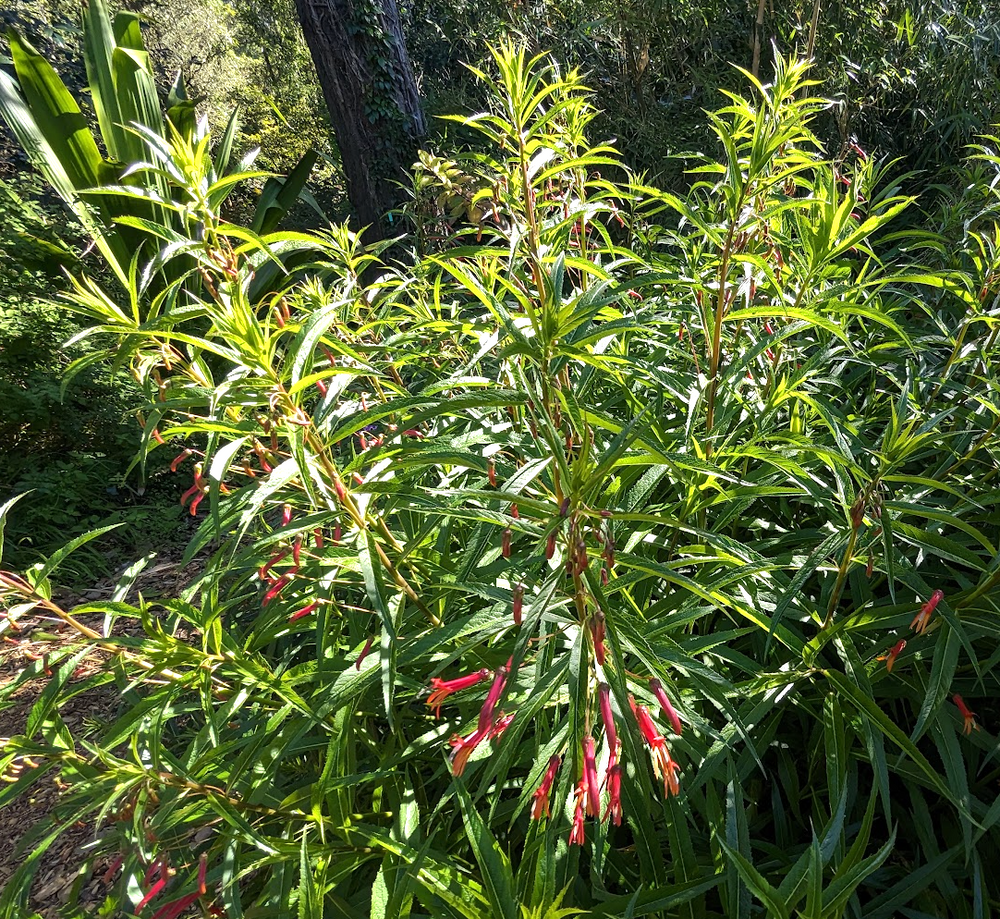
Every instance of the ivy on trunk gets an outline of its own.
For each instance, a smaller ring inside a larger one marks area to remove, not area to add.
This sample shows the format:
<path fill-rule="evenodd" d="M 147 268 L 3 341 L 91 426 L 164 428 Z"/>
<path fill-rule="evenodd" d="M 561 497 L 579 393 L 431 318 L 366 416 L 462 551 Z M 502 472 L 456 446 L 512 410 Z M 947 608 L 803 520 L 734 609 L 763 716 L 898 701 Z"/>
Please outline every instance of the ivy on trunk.
<path fill-rule="evenodd" d="M 399 182 L 414 161 L 418 142 L 426 130 L 412 67 L 406 51 L 396 0 L 296 0 L 299 17 L 320 81 L 340 151 L 349 197 L 358 223 L 369 227 L 372 236 L 386 235 L 386 213 L 399 203 Z"/>

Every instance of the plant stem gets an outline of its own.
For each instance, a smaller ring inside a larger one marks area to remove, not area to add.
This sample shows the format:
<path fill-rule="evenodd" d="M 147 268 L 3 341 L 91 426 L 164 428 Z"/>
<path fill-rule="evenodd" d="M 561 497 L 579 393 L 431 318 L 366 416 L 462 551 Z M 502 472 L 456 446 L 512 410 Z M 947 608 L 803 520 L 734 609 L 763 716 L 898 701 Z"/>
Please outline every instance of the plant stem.
<path fill-rule="evenodd" d="M 826 617 L 821 628 L 827 628 L 831 622 L 842 592 L 848 569 L 853 555 L 857 540 L 858 528 L 852 527 L 851 534 L 838 571 L 837 580 L 829 603 Z"/>

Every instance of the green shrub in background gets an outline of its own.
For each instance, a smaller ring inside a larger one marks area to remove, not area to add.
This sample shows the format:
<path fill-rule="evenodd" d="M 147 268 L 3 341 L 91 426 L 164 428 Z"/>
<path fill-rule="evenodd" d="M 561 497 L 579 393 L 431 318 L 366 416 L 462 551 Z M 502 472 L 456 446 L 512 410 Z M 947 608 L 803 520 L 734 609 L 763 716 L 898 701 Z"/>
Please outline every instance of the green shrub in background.
<path fill-rule="evenodd" d="M 4 497 L 28 492 L 7 525 L 7 541 L 13 564 L 26 565 L 65 542 L 68 535 L 83 533 L 129 506 L 115 493 L 134 457 L 139 440 L 134 420 L 139 390 L 127 374 L 96 365 L 83 371 L 74 385 L 63 392 L 63 374 L 78 352 L 64 346 L 82 327 L 54 298 L 67 285 L 59 265 L 78 265 L 67 243 L 76 244 L 71 229 L 60 223 L 60 214 L 48 213 L 37 201 L 40 187 L 23 178 L 18 191 L 0 182 L 0 220 L 6 241 L 0 267 L 0 406 L 0 468 Z M 116 565 L 94 550 L 82 564 L 81 577 L 89 580 Z M 134 554 L 136 542 L 127 539 L 124 557 Z"/>
<path fill-rule="evenodd" d="M 683 163 L 673 155 L 708 149 L 713 141 L 702 112 L 714 106 L 718 90 L 741 91 L 740 79 L 732 64 L 751 70 L 756 56 L 759 77 L 773 73 L 773 41 L 780 53 L 811 56 L 822 94 L 837 103 L 819 117 L 813 127 L 831 152 L 843 154 L 852 140 L 884 156 L 904 158 L 904 169 L 936 169 L 958 163 L 965 146 L 1000 117 L 1000 4 L 995 0 L 873 0 L 869 2 L 839 3 L 697 0 L 682 3 L 657 0 L 524 0 L 498 3 L 449 0 L 445 3 L 418 0 L 405 6 L 408 12 L 408 44 L 431 112 L 479 109 L 483 99 L 474 84 L 460 77 L 461 62 L 479 60 L 484 43 L 514 32 L 530 48 L 547 48 L 563 66 L 583 69 L 601 112 L 594 126 L 597 137 L 615 137 L 626 162 L 671 188 L 684 189 Z"/>
<path fill-rule="evenodd" d="M 30 496 L 20 502 L 8 537 L 16 552 L 50 550 L 70 533 L 113 518 L 129 524 L 107 548 L 111 555 L 169 540 L 178 516 L 172 489 L 148 488 L 145 467 L 125 482 L 140 435 L 134 425 L 138 390 L 124 365 L 95 368 L 92 351 L 64 346 L 79 330 L 79 324 L 49 298 L 68 285 L 61 271 L 80 272 L 81 264 L 71 249 L 74 229 L 55 234 L 56 212 L 35 203 L 33 179 L 21 177 L 17 188 L 0 186 L 7 260 L 0 270 L 7 283 L 0 306 L 0 395 L 6 395 L 0 451 L 7 489 Z M 129 166 L 144 157 L 148 144 L 163 146 L 169 136 L 191 157 L 205 138 L 181 79 L 176 78 L 161 109 L 154 73 L 134 14 L 125 12 L 112 18 L 103 0 L 94 0 L 84 8 L 81 41 L 95 126 L 52 65 L 18 34 L 11 31 L 12 73 L 0 70 L 0 111 L 27 156 L 68 210 L 89 230 L 94 247 L 105 257 L 104 271 L 121 283 L 179 228 L 195 229 L 163 202 L 169 199 L 169 178 L 151 169 L 143 172 L 143 186 L 133 186 Z M 264 180 L 247 212 L 250 233 L 273 228 L 298 199 L 317 154 L 304 155 L 288 179 L 257 171 L 250 178 Z M 239 123 L 234 112 L 205 177 L 214 183 L 213 207 L 221 207 L 235 183 L 215 180 L 226 174 Z M 177 294 L 172 282 L 185 274 L 183 259 L 174 258 L 168 275 L 154 264 L 141 283 L 147 296 L 156 288 Z M 83 578 L 109 567 L 91 547 Z M 150 233 L 153 217 L 168 221 Z"/>
<path fill-rule="evenodd" d="M 54 653 L 0 691 L 3 701 L 50 668 L 49 687 L 0 757 L 14 782 L 0 790 L 0 805 L 49 775 L 67 786 L 54 827 L 37 826 L 24 844 L 31 854 L 0 895 L 0 916 L 23 914 L 34 872 L 61 831 L 82 821 L 94 827 L 77 888 L 98 873 L 112 886 L 104 912 L 174 917 L 194 908 L 228 914 L 377 917 L 727 916 L 980 917 L 997 897 L 996 612 L 1000 591 L 998 492 L 997 264 L 989 185 L 979 200 L 954 198 L 934 229 L 899 231 L 914 206 L 862 152 L 830 161 L 810 128 L 826 104 L 810 96 L 804 65 L 779 60 L 775 78 L 708 116 L 719 153 L 701 158 L 684 195 L 633 182 L 614 148 L 587 142 L 594 112 L 580 78 L 505 46 L 480 73 L 492 103 L 461 126 L 483 137 L 484 151 L 423 161 L 418 191 L 420 251 L 402 268 L 340 227 L 316 234 L 248 232 L 217 213 L 207 145 L 149 143 L 147 169 L 170 176 L 170 207 L 199 229 L 165 247 L 157 264 L 192 259 L 171 288 L 144 290 L 133 274 L 122 299 L 101 282 L 81 277 L 67 302 L 144 385 L 147 457 L 165 456 L 185 483 L 187 511 L 203 521 L 188 553 L 212 552 L 202 577 L 179 599 L 133 606 L 122 602 L 132 569 L 113 601 L 64 610 L 50 600 L 50 575 L 80 541 L 33 570 L 0 574 L 14 620 L 37 608 L 79 630 L 80 645 Z M 71 695 L 112 684 L 123 694 L 117 721 L 73 733 L 59 714 Z M 282 246 L 294 244 L 310 261 L 269 272 Z M 144 637 L 111 638 L 110 625 L 123 617 L 142 625 Z M 97 675 L 73 677 L 84 652 L 107 661 Z M 985 176 L 1000 162 L 985 143 L 972 167 Z M 103 612 L 100 632 L 78 617 Z"/>

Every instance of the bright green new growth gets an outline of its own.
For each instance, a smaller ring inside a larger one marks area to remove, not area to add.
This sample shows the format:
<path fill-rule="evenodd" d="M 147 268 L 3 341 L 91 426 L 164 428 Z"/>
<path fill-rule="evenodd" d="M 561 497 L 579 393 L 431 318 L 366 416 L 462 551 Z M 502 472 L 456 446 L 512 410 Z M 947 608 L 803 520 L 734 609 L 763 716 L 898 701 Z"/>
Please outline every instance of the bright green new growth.
<path fill-rule="evenodd" d="M 227 174 L 237 126 L 237 112 L 233 112 L 213 158 L 208 156 L 208 125 L 196 119 L 194 103 L 188 97 L 179 73 L 162 109 L 137 15 L 123 11 L 111 19 L 106 0 L 89 0 L 83 6 L 83 48 L 92 103 L 97 119 L 104 156 L 79 106 L 52 67 L 13 29 L 8 34 L 15 75 L 0 71 L 0 113 L 33 163 L 87 230 L 119 282 L 127 287 L 130 267 L 139 257 L 148 261 L 162 240 L 192 233 L 193 225 L 171 194 L 182 189 L 217 211 L 238 182 L 268 174 L 246 172 L 257 152 L 245 158 L 238 173 Z M 273 229 L 303 188 L 316 155 L 307 154 L 286 182 L 273 177 L 264 188 L 251 224 L 254 229 Z M 127 184 L 139 164 L 146 164 L 139 187 Z"/>
<path fill-rule="evenodd" d="M 201 526 L 188 554 L 210 553 L 203 575 L 178 601 L 124 603 L 132 568 L 113 600 L 66 612 L 49 600 L 48 578 L 63 555 L 27 575 L 0 574 L 15 620 L 37 604 L 81 631 L 81 646 L 31 668 L 0 697 L 52 670 L 24 732 L 3 747 L 0 770 L 20 769 L 0 793 L 0 806 L 47 774 L 68 785 L 60 829 L 84 819 L 96 827 L 90 867 L 112 871 L 119 905 L 131 912 L 169 863 L 177 872 L 146 913 L 186 897 L 233 915 L 537 917 L 572 915 L 749 917 L 760 903 L 769 917 L 889 917 L 947 896 L 973 905 L 991 894 L 983 865 L 996 858 L 995 771 L 985 730 L 964 737 L 951 693 L 982 699 L 992 689 L 1000 560 L 997 519 L 996 247 L 974 222 L 958 247 L 902 223 L 913 207 L 872 160 L 828 161 L 808 125 L 824 103 L 806 96 L 805 66 L 780 60 L 773 80 L 710 115 L 723 154 L 699 159 L 688 195 L 667 194 L 630 176 L 610 145 L 590 146 L 585 131 L 594 114 L 579 77 L 502 46 L 489 73 L 491 110 L 460 121 L 490 142 L 489 152 L 420 161 L 413 210 L 423 236 L 406 268 L 341 227 L 310 235 L 229 224 L 219 210 L 234 181 L 211 156 L 208 132 L 128 132 L 144 145 L 128 195 L 152 211 L 118 221 L 161 242 L 152 264 L 119 271 L 125 297 L 81 276 L 69 301 L 147 388 L 145 449 L 174 451 Z M 75 737 L 58 714 L 69 695 L 113 682 L 123 694 L 118 721 Z M 587 816 L 587 737 L 595 740 L 599 782 L 620 761 L 622 826 L 607 819 L 611 785 L 600 788 L 599 816 Z M 22 910 L 37 862 L 59 834 L 36 829 L 33 853 L 0 895 L 0 916 Z M 531 819 L 533 798 L 552 756 L 562 756 L 545 818 Z M 489 674 L 431 709 L 427 688 L 483 669 Z M 664 776 L 661 746 L 642 725 L 645 707 L 680 768 L 679 795 Z M 945 593 L 926 635 L 911 635 L 910 621 L 936 588 Z M 649 685 L 659 680 L 685 724 L 676 735 Z M 611 743 L 598 699 L 606 682 L 620 750 Z M 140 622 L 143 638 L 110 637 L 118 619 Z M 85 652 L 107 664 L 91 677 L 73 679 Z M 881 660 L 903 635 L 910 643 L 889 672 Z"/>

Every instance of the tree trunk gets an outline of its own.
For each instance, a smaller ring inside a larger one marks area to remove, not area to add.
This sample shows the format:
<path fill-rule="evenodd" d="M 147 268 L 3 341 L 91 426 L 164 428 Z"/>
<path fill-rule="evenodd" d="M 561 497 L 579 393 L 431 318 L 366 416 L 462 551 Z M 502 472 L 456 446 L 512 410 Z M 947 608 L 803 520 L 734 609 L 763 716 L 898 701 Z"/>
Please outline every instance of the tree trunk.
<path fill-rule="evenodd" d="M 398 184 L 415 161 L 418 142 L 426 130 L 412 67 L 406 51 L 396 0 L 295 0 L 300 22 L 315 65 L 336 136 L 347 184 L 348 196 L 360 226 L 370 226 L 369 239 L 387 236 L 386 212 L 401 202 Z"/>

